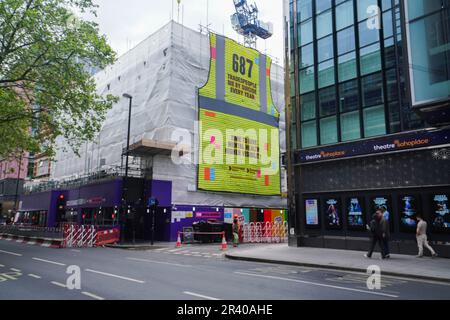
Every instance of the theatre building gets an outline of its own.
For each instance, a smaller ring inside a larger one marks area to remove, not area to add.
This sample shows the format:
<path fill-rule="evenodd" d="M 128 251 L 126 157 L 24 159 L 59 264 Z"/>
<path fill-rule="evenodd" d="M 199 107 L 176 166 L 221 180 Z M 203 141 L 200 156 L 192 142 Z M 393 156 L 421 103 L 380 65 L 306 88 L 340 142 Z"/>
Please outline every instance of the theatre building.
<path fill-rule="evenodd" d="M 136 239 L 150 239 L 153 220 L 153 203 L 157 200 L 155 223 L 156 240 L 175 241 L 178 232 L 200 220 L 214 220 L 231 224 L 236 213 L 243 222 L 285 222 L 287 218 L 285 175 L 280 158 L 285 149 L 284 92 L 284 72 L 269 56 L 245 47 L 230 39 L 213 33 L 207 34 L 192 30 L 174 22 L 170 22 L 120 58 L 115 64 L 94 75 L 100 95 L 113 94 L 121 99 L 109 112 L 101 130 L 94 140 L 81 146 L 79 156 L 64 150 L 65 142 L 58 139 L 55 160 L 52 164 L 48 183 L 28 183 L 21 199 L 20 220 L 38 214 L 42 225 L 54 226 L 66 222 L 101 225 L 125 224 L 125 237 L 130 238 L 133 231 Z M 128 129 L 130 133 L 130 146 L 127 153 L 127 139 Z"/>
<path fill-rule="evenodd" d="M 286 69 L 290 100 L 287 117 L 289 142 L 289 170 L 292 174 L 289 207 L 297 217 L 290 222 L 296 234 L 290 238 L 291 245 L 358 250 L 368 250 L 366 225 L 377 208 L 384 207 L 391 227 L 393 253 L 417 254 L 415 239 L 416 216 L 421 214 L 428 223 L 430 240 L 441 255 L 450 258 L 450 0 L 285 0 L 284 4 L 285 16 Z"/>

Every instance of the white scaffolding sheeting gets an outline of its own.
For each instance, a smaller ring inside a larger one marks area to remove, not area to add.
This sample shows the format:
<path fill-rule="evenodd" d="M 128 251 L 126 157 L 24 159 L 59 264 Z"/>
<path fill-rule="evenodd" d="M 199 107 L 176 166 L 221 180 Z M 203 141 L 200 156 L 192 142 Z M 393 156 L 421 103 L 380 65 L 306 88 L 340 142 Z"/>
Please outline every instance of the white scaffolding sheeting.
<path fill-rule="evenodd" d="M 121 97 L 125 92 L 133 96 L 131 124 L 131 144 L 147 138 L 162 143 L 172 142 L 172 134 L 177 129 L 185 129 L 189 131 L 193 142 L 195 122 L 198 118 L 197 107 L 197 89 L 205 84 L 208 77 L 210 61 L 210 50 L 209 37 L 172 21 L 125 54 L 113 65 L 95 75 L 99 93 L 103 95 L 110 94 Z M 87 143 L 81 148 L 79 157 L 69 151 L 64 151 L 64 141 L 58 141 L 56 162 L 52 167 L 52 179 L 57 180 L 67 179 L 121 165 L 122 153 L 126 146 L 129 99 L 122 99 L 108 113 L 101 131 L 93 142 Z M 279 197 L 269 197 L 206 192 L 196 190 L 197 172 L 197 165 L 177 165 L 172 162 L 170 156 L 158 155 L 153 157 L 153 179 L 173 181 L 172 200 L 173 204 L 249 207 L 268 207 L 277 208 L 286 207 L 286 200 Z M 274 64 L 272 68 L 272 94 L 275 105 L 282 113 L 280 124 L 280 138 L 282 153 L 285 149 L 284 94 L 284 73 L 282 67 Z M 285 192 L 285 173 L 282 169 L 282 185 Z M 141 165 L 132 161 L 132 165 Z"/>

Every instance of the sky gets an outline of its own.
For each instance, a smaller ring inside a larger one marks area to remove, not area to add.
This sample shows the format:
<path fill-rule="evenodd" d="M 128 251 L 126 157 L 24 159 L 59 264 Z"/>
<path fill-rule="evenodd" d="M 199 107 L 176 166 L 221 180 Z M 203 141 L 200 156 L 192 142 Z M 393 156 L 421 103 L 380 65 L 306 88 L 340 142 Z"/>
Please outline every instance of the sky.
<path fill-rule="evenodd" d="M 112 48 L 120 55 L 128 51 L 168 22 L 173 18 L 176 22 L 178 19 L 177 0 L 93 0 L 99 7 L 97 11 L 97 18 L 92 19 L 99 24 L 100 32 L 106 35 Z M 193 29 L 198 30 L 200 24 L 205 25 L 210 22 L 210 29 L 218 33 L 223 34 L 242 43 L 244 38 L 238 35 L 231 27 L 230 17 L 235 11 L 233 0 L 181 0 L 179 22 Z M 260 19 L 265 22 L 272 22 L 274 26 L 274 35 L 268 40 L 258 39 L 258 49 L 274 58 L 281 65 L 283 61 L 283 47 L 282 0 L 249 0 L 249 4 L 256 2 L 260 11 Z M 174 9 L 172 13 L 172 3 Z"/>

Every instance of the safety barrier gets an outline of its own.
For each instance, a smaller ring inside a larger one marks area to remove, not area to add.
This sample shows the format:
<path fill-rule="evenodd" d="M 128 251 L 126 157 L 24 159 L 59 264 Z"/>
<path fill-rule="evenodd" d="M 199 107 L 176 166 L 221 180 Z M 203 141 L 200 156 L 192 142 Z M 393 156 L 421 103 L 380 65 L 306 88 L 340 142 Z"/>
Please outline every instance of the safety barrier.
<path fill-rule="evenodd" d="M 103 245 L 115 243 L 120 241 L 120 230 L 116 228 L 114 229 L 107 230 L 101 231 L 97 231 L 97 235 L 96 244 L 98 246 L 103 246 Z"/>
<path fill-rule="evenodd" d="M 264 223 L 251 223 L 242 225 L 243 231 L 243 243 L 284 243 L 288 241 L 288 226 L 287 222 L 280 223 L 278 222 L 275 223 L 268 222 Z"/>
<path fill-rule="evenodd" d="M 99 230 L 99 227 L 92 225 L 76 225 L 72 224 L 64 226 L 64 239 L 62 247 L 67 248 L 97 247 L 118 242 L 120 239 L 120 231 L 118 228 L 114 228 L 105 230 Z"/>
<path fill-rule="evenodd" d="M 64 235 L 64 240 L 62 246 L 66 248 L 72 248 L 93 247 L 96 245 L 97 231 L 95 227 L 91 225 L 86 226 L 84 225 L 69 225 L 65 226 Z"/>

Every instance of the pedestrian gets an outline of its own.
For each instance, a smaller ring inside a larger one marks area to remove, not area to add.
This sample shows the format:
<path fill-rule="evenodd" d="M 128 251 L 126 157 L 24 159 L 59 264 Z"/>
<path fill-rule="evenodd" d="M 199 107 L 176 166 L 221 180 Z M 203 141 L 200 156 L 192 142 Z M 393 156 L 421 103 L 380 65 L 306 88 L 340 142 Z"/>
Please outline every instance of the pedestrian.
<path fill-rule="evenodd" d="M 371 233 L 371 242 L 369 252 L 364 256 L 367 258 L 372 258 L 372 255 L 374 250 L 377 243 L 380 248 L 382 259 L 386 258 L 384 245 L 383 240 L 383 227 L 382 220 L 383 214 L 381 210 L 377 210 L 375 214 L 373 216 L 369 226 L 367 226 L 368 229 Z"/>
<path fill-rule="evenodd" d="M 239 226 L 239 222 L 237 217 L 235 217 L 233 221 L 233 247 L 238 247 L 239 241 L 239 231 L 240 227 Z"/>
<path fill-rule="evenodd" d="M 390 247 L 389 243 L 390 239 L 390 223 L 388 219 L 386 219 L 386 210 L 383 206 L 380 210 L 382 214 L 380 222 L 380 224 L 382 235 L 382 239 L 384 250 L 385 258 L 388 259 L 390 258 Z"/>
<path fill-rule="evenodd" d="M 423 247 L 425 246 L 431 253 L 433 258 L 437 257 L 438 256 L 434 249 L 429 245 L 427 237 L 427 222 L 423 220 L 423 218 L 419 215 L 418 214 L 416 218 L 418 222 L 416 233 L 417 242 L 419 251 L 417 257 L 419 258 L 423 258 Z"/>

